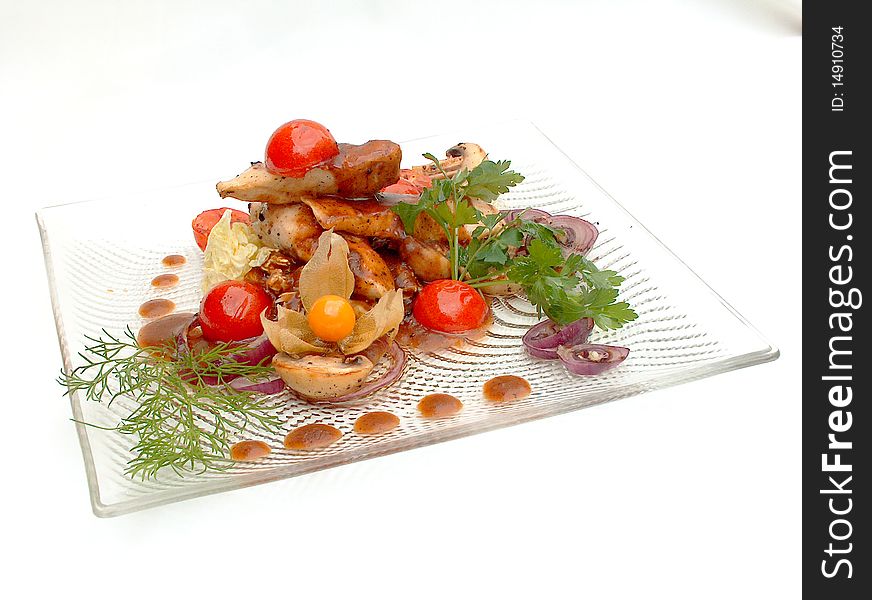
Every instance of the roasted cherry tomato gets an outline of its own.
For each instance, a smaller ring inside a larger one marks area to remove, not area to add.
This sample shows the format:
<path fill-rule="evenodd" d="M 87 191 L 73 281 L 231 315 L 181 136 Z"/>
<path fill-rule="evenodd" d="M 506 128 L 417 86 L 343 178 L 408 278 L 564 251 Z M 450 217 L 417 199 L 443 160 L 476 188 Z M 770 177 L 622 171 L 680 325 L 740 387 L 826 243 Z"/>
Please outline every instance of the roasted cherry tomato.
<path fill-rule="evenodd" d="M 480 293 L 466 283 L 453 280 L 438 280 L 425 285 L 417 297 L 413 307 L 413 314 L 416 320 L 426 328 L 445 333 L 459 333 L 478 329 L 485 323 L 488 313 L 488 306 Z"/>
<path fill-rule="evenodd" d="M 421 191 L 412 183 L 403 179 L 399 179 L 397 182 L 382 189 L 381 192 L 396 194 L 419 195 Z"/>
<path fill-rule="evenodd" d="M 317 337 L 327 342 L 336 342 L 344 338 L 351 333 L 354 328 L 356 319 L 354 309 L 348 300 L 340 296 L 334 295 L 326 295 L 317 299 L 307 312 L 307 319 L 310 327 Z"/>
<path fill-rule="evenodd" d="M 265 162 L 267 170 L 275 174 L 301 178 L 309 169 L 334 157 L 339 153 L 338 145 L 328 129 L 314 121 L 299 119 L 283 124 L 273 133 L 268 142 L 265 154 Z"/>
<path fill-rule="evenodd" d="M 262 335 L 263 327 L 260 318 L 261 313 L 271 305 L 271 300 L 264 290 L 250 282 L 230 280 L 218 284 L 208 291 L 201 304 L 199 318 L 204 337 L 209 340 L 223 342 L 238 341 Z"/>
<path fill-rule="evenodd" d="M 205 250 L 207 243 L 209 234 L 214 226 L 220 219 L 226 210 L 231 210 L 231 223 L 240 222 L 249 223 L 250 219 L 248 214 L 238 210 L 227 208 L 216 208 L 202 212 L 193 219 L 192 224 L 195 239 L 197 244 L 201 250 Z"/>

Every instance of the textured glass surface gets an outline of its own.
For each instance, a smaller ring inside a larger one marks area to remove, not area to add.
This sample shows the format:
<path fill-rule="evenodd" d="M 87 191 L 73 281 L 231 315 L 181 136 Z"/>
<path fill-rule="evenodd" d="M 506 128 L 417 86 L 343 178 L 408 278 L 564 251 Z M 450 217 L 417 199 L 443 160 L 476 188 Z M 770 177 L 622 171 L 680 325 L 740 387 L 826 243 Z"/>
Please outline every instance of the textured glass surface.
<path fill-rule="evenodd" d="M 77 425 L 95 514 L 110 516 L 197 496 L 275 480 L 560 413 L 774 359 L 778 351 L 532 125 L 511 123 L 403 143 L 404 164 L 420 163 L 421 152 L 441 153 L 462 138 L 483 145 L 494 159 L 509 158 L 527 180 L 498 201 L 501 208 L 536 206 L 550 212 L 581 216 L 597 224 L 601 234 L 590 255 L 600 268 L 615 269 L 626 277 L 621 297 L 631 303 L 641 318 L 616 332 L 593 334 L 592 341 L 628 346 L 632 353 L 620 367 L 597 377 L 570 377 L 557 361 L 531 360 L 522 349 L 520 337 L 537 320 L 528 302 L 516 297 L 493 300 L 494 321 L 486 337 L 460 347 L 424 355 L 412 354 L 401 380 L 366 403 L 352 407 L 315 406 L 289 398 L 281 415 L 283 427 L 279 434 L 251 431 L 238 439 L 263 439 L 271 445 L 273 454 L 259 462 L 238 464 L 226 472 L 179 476 L 169 472 L 144 482 L 124 475 L 132 439 L 114 432 Z M 212 181 L 158 192 L 48 208 L 38 213 L 59 338 L 66 370 L 78 364 L 85 335 L 99 335 L 102 328 L 119 333 L 129 324 L 136 331 L 143 323 L 136 310 L 144 300 L 161 296 L 175 301 L 179 310 L 195 311 L 198 305 L 202 254 L 193 241 L 189 222 L 199 211 L 218 206 L 245 207 L 233 200 L 219 200 Z M 338 426 L 345 436 L 327 449 L 305 453 L 284 450 L 281 439 L 291 428 L 314 421 Z M 496 405 L 482 399 L 482 383 L 499 374 L 518 374 L 531 382 L 533 394 L 522 401 Z M 132 403 L 121 398 L 110 407 L 97 403 L 83 403 L 75 395 L 71 400 L 74 418 L 110 428 L 131 410 Z M 418 416 L 415 404 L 422 396 L 435 391 L 454 394 L 465 404 L 458 416 L 429 421 Z M 358 436 L 351 427 L 358 416 L 371 410 L 387 410 L 401 417 L 401 427 L 383 436 Z M 149 285 L 153 276 L 172 271 L 181 277 L 180 285 L 161 291 Z M 186 265 L 169 270 L 160 263 L 168 253 L 187 256 Z"/>

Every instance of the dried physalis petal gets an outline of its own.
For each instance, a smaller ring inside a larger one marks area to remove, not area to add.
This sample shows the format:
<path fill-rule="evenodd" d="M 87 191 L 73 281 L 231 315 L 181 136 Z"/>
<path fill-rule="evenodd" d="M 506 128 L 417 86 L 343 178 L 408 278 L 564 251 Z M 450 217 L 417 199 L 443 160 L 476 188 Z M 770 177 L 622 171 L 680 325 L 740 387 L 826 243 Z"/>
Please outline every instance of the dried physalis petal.
<path fill-rule="evenodd" d="M 325 353 L 328 349 L 322 346 L 316 345 L 317 338 L 309 327 L 306 317 L 301 313 L 287 309 L 279 305 L 277 309 L 277 321 L 271 321 L 266 316 L 266 310 L 261 315 L 261 320 L 266 334 L 271 343 L 278 351 L 291 355 Z"/>
<path fill-rule="evenodd" d="M 300 297 L 304 306 L 308 310 L 320 297 L 331 294 L 349 299 L 354 289 L 354 276 L 348 264 L 348 255 L 349 251 L 347 243 L 343 238 L 330 230 L 323 232 L 319 238 L 317 249 L 310 260 L 301 270 L 299 280 L 299 287 Z"/>
<path fill-rule="evenodd" d="M 339 342 L 339 349 L 346 354 L 354 354 L 360 352 L 368 347 L 376 340 L 384 335 L 397 329 L 404 317 L 404 307 L 402 290 L 393 290 L 382 296 L 373 308 L 359 317 L 351 334 Z"/>

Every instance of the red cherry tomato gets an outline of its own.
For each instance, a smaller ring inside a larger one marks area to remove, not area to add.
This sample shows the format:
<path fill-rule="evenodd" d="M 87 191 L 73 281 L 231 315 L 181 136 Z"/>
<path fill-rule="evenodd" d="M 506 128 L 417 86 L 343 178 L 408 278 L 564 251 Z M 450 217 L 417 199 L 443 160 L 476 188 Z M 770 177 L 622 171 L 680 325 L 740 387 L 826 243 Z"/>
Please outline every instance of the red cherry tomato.
<path fill-rule="evenodd" d="M 337 143 L 327 128 L 313 121 L 302 119 L 297 119 L 284 124 L 273 133 L 267 144 L 265 162 L 267 170 L 275 174 L 296 177 L 300 177 L 313 167 L 336 156 L 339 152 Z"/>
<path fill-rule="evenodd" d="M 217 284 L 206 295 L 201 304 L 199 317 L 203 335 L 207 340 L 224 342 L 239 341 L 261 335 L 264 331 L 259 315 L 271 305 L 271 300 L 264 290 L 250 282 L 230 280 Z"/>
<path fill-rule="evenodd" d="M 231 210 L 231 223 L 240 222 L 249 223 L 250 219 L 248 214 L 238 210 L 226 208 L 218 208 L 205 211 L 196 216 L 192 222 L 192 228 L 197 245 L 204 251 L 207 244 L 209 234 L 214 226 L 220 219 L 226 210 Z"/>
<path fill-rule="evenodd" d="M 477 329 L 484 325 L 488 312 L 488 306 L 480 293 L 467 284 L 454 280 L 437 280 L 426 285 L 416 298 L 413 308 L 413 314 L 416 320 L 426 328 L 445 333 L 459 333 Z"/>
<path fill-rule="evenodd" d="M 420 195 L 420 190 L 415 185 L 408 181 L 400 179 L 397 182 L 382 189 L 381 192 L 388 193 L 397 194 Z"/>

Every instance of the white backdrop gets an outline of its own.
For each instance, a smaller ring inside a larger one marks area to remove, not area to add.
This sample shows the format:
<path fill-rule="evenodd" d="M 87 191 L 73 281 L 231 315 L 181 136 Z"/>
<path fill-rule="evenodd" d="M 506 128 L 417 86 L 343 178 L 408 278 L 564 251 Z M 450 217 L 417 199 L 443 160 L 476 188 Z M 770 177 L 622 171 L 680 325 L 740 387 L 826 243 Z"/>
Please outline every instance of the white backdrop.
<path fill-rule="evenodd" d="M 788 1 L 438 2 L 16 2 L 1 0 L 0 13 L 0 158 L 5 206 L 4 393 L 3 575 L 0 585 L 20 597 L 85 590 L 91 598 L 260 597 L 323 592 L 325 596 L 386 597 L 790 598 L 798 596 L 800 543 L 801 123 L 800 4 Z M 777 362 L 544 420 L 286 481 L 105 520 L 91 515 L 82 463 L 67 403 L 54 381 L 60 365 L 34 212 L 42 206 L 223 177 L 258 155 L 275 126 L 297 116 L 323 121 L 339 139 L 407 139 L 483 121 L 525 118 L 534 122 L 783 351 Z"/>

